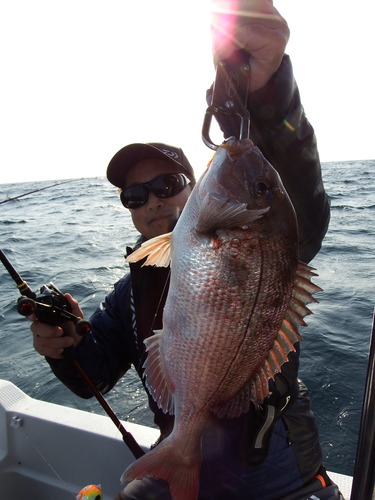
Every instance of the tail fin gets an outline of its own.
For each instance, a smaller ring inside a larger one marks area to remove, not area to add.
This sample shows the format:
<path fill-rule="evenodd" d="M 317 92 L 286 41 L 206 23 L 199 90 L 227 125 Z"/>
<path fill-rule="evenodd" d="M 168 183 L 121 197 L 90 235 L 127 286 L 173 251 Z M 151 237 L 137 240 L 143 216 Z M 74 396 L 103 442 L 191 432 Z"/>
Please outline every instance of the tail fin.
<path fill-rule="evenodd" d="M 156 477 L 166 480 L 169 484 L 170 492 L 173 500 L 197 500 L 199 489 L 199 480 L 201 464 L 201 456 L 196 456 L 194 460 L 183 456 L 178 453 L 178 448 L 175 442 L 168 438 L 163 441 L 155 448 L 129 466 L 121 477 L 121 482 L 129 482 L 135 479 L 140 479 L 144 477 Z"/>

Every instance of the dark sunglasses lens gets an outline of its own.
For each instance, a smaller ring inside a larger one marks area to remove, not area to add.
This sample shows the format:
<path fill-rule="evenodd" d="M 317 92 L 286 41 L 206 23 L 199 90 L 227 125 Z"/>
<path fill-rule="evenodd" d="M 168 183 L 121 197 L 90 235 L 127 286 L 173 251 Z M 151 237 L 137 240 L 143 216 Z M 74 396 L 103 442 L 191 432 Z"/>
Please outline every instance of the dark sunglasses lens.
<path fill-rule="evenodd" d="M 166 174 L 158 177 L 147 183 L 135 185 L 128 188 L 121 192 L 120 197 L 122 204 L 129 209 L 134 209 L 142 206 L 148 201 L 148 195 L 150 191 L 160 198 L 167 198 L 172 197 L 180 193 L 190 182 L 188 178 L 183 174 Z"/>
<path fill-rule="evenodd" d="M 128 188 L 121 192 L 120 197 L 122 203 L 125 207 L 129 209 L 136 208 L 140 207 L 146 203 L 148 198 L 148 191 L 143 184 L 139 184 L 141 185 L 136 185 Z"/>
<path fill-rule="evenodd" d="M 178 194 L 185 188 L 188 183 L 187 178 L 182 174 L 169 174 L 158 177 L 152 181 L 151 185 L 151 189 L 154 194 L 160 198 L 167 198 L 172 197 Z"/>

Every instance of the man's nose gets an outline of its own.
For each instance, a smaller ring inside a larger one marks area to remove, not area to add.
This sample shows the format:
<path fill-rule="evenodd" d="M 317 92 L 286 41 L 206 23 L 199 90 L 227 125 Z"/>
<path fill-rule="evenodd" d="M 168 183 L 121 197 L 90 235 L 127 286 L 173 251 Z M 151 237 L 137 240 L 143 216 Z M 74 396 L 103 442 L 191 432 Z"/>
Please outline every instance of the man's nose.
<path fill-rule="evenodd" d="M 161 198 L 157 197 L 154 193 L 150 191 L 149 194 L 147 203 L 147 207 L 151 209 L 152 209 L 163 206 L 164 204 L 164 200 Z"/>

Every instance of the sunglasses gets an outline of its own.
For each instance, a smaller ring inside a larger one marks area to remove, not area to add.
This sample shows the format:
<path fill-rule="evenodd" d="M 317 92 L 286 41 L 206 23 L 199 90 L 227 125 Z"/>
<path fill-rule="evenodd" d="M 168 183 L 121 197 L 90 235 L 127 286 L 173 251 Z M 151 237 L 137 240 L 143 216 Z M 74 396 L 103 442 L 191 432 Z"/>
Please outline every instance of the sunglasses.
<path fill-rule="evenodd" d="M 148 182 L 140 184 L 136 184 L 125 189 L 120 194 L 120 198 L 123 205 L 129 209 L 135 209 L 140 207 L 147 203 L 150 191 L 159 198 L 169 198 L 178 194 L 184 190 L 187 185 L 191 182 L 186 175 L 180 173 L 172 174 L 163 174 Z"/>

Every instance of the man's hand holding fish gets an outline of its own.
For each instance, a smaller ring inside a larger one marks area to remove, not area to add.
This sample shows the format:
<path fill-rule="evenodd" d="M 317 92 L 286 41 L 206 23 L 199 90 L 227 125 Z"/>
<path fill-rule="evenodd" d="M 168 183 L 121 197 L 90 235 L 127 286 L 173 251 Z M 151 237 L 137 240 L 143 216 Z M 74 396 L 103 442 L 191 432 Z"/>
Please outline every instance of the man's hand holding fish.
<path fill-rule="evenodd" d="M 269 80 L 280 66 L 289 37 L 289 29 L 287 23 L 274 6 L 272 0 L 217 0 L 213 2 L 212 23 L 212 38 L 214 61 L 216 65 L 218 60 L 228 58 L 234 50 L 242 49 L 249 53 L 251 57 L 250 92 L 254 92 L 266 85 Z"/>

